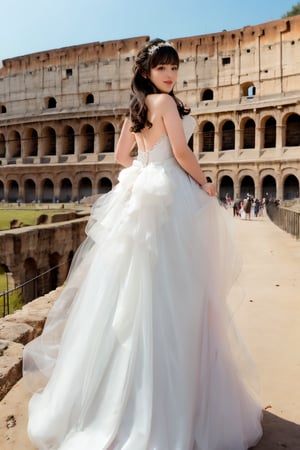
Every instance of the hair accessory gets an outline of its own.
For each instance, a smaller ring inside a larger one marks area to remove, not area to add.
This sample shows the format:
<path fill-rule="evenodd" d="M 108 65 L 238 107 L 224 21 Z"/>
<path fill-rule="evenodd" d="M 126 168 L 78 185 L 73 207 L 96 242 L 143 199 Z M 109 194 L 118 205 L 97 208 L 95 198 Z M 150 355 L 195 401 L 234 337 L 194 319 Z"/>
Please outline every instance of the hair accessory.
<path fill-rule="evenodd" d="M 149 55 L 153 55 L 153 53 L 155 53 L 158 49 L 162 47 L 169 46 L 173 48 L 172 44 L 166 41 L 167 42 L 163 42 L 156 45 L 157 44 L 154 44 L 148 48 L 148 53 Z"/>

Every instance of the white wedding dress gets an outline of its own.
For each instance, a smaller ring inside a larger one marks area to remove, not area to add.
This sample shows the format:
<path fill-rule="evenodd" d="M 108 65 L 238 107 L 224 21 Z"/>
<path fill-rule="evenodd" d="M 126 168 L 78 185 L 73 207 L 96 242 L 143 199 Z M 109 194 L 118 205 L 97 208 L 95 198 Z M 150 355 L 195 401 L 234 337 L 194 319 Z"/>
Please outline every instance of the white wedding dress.
<path fill-rule="evenodd" d="M 31 441 L 40 450 L 244 450 L 261 438 L 261 408 L 257 397 L 250 359 L 236 334 L 226 297 L 238 271 L 239 262 L 232 236 L 231 217 L 218 203 L 217 199 L 208 196 L 180 167 L 173 156 L 169 140 L 165 134 L 151 150 L 139 153 L 133 165 L 120 173 L 118 186 L 95 202 L 87 228 L 87 237 L 76 253 L 65 287 L 49 315 L 42 335 L 27 345 L 24 352 L 24 380 L 35 392 L 30 402 L 28 431 Z M 185 115 L 183 122 L 187 140 L 192 133 L 195 120 Z"/>

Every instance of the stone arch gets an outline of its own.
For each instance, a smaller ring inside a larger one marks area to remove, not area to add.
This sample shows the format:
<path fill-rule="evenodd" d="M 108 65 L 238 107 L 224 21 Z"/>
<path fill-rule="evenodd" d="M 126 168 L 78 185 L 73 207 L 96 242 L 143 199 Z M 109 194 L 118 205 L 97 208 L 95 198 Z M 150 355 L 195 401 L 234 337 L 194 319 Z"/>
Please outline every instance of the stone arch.
<path fill-rule="evenodd" d="M 15 130 L 11 130 L 8 135 L 8 145 L 9 157 L 12 158 L 16 158 L 21 157 L 21 137 L 19 132 Z"/>
<path fill-rule="evenodd" d="M 75 150 L 75 135 L 74 130 L 71 126 L 67 125 L 63 127 L 62 137 L 62 141 L 61 154 L 63 155 L 67 155 L 74 154 Z"/>
<path fill-rule="evenodd" d="M 115 129 L 114 125 L 110 122 L 106 122 L 106 123 L 101 124 L 100 133 L 100 152 L 107 153 L 113 153 L 114 151 L 115 139 Z"/>
<path fill-rule="evenodd" d="M 204 101 L 213 100 L 214 98 L 214 93 L 212 89 L 205 89 L 202 94 L 202 99 L 201 97 L 202 101 Z"/>
<path fill-rule="evenodd" d="M 78 187 L 78 200 L 80 200 L 85 197 L 90 197 L 92 194 L 92 183 L 89 177 L 83 177 L 79 180 Z"/>
<path fill-rule="evenodd" d="M 243 122 L 242 135 L 242 144 L 241 148 L 246 149 L 254 149 L 255 147 L 255 122 L 252 118 L 248 118 Z"/>
<path fill-rule="evenodd" d="M 273 198 L 277 198 L 276 178 L 272 175 L 270 174 L 266 174 L 262 179 L 262 188 L 261 193 L 262 191 L 262 197 Z"/>
<path fill-rule="evenodd" d="M 249 194 L 254 197 L 255 195 L 255 185 L 253 177 L 249 174 L 246 174 L 242 176 L 240 180 L 240 195 L 241 199 L 242 199 L 246 198 L 247 194 Z"/>
<path fill-rule="evenodd" d="M 27 179 L 24 184 L 24 199 L 25 203 L 27 203 L 34 202 L 36 199 L 36 187 L 35 182 L 31 179 Z"/>
<path fill-rule="evenodd" d="M 223 124 L 221 128 L 222 134 L 222 145 L 221 150 L 233 150 L 235 147 L 235 125 L 233 121 L 231 120 L 226 120 Z"/>
<path fill-rule="evenodd" d="M 209 121 L 207 121 L 207 122 L 203 124 L 202 131 L 202 141 L 203 139 L 202 146 L 203 152 L 212 152 L 214 151 L 215 133 L 215 128 L 213 123 Z"/>
<path fill-rule="evenodd" d="M 219 196 L 220 200 L 225 201 L 227 195 L 232 199 L 234 199 L 234 194 L 235 196 L 234 189 L 234 183 L 232 178 L 230 177 L 232 176 L 226 175 L 225 174 L 220 178 L 219 191 Z"/>
<path fill-rule="evenodd" d="M 95 134 L 94 129 L 90 124 L 86 124 L 81 128 L 80 137 L 80 152 L 81 154 L 92 153 L 94 152 L 94 146 Z"/>
<path fill-rule="evenodd" d="M 262 121 L 262 125 L 261 127 L 263 131 L 263 148 L 275 148 L 276 146 L 276 119 L 272 116 L 266 116 Z"/>
<path fill-rule="evenodd" d="M 46 178 L 42 180 L 41 185 L 41 201 L 45 203 L 53 203 L 54 199 L 54 184 L 52 180 L 48 178 Z"/>
<path fill-rule="evenodd" d="M 48 156 L 55 155 L 56 153 L 56 131 L 51 127 L 48 126 L 42 129 L 42 141 L 41 156 Z"/>
<path fill-rule="evenodd" d="M 283 199 L 286 200 L 290 200 L 295 198 L 299 198 L 299 179 L 294 175 L 292 174 L 288 174 L 284 177 L 283 182 Z"/>
<path fill-rule="evenodd" d="M 38 135 L 37 131 L 33 128 L 27 128 L 24 133 L 24 141 L 23 156 L 26 157 L 33 157 L 38 155 Z"/>
<path fill-rule="evenodd" d="M 112 188 L 112 181 L 107 177 L 102 177 L 98 182 L 98 188 L 97 190 L 99 194 L 105 193 L 109 192 Z"/>
<path fill-rule="evenodd" d="M 24 261 L 24 272 L 25 284 L 22 291 L 23 303 L 27 303 L 38 297 L 38 277 L 37 279 L 38 271 L 37 264 L 34 258 L 30 257 Z"/>
<path fill-rule="evenodd" d="M 59 197 L 59 201 L 62 202 L 68 202 L 72 201 L 73 196 L 72 193 L 72 183 L 70 179 L 68 178 L 63 178 L 60 182 Z"/>
<path fill-rule="evenodd" d="M 4 158 L 6 154 L 6 148 L 5 137 L 1 132 L 0 137 L 0 158 Z"/>
<path fill-rule="evenodd" d="M 299 146 L 300 144 L 300 117 L 297 113 L 292 113 L 286 118 L 285 129 L 285 146 Z"/>
<path fill-rule="evenodd" d="M 246 82 L 242 84 L 241 85 L 241 96 L 248 97 L 252 97 L 256 95 L 256 88 L 253 82 L 249 81 L 251 82 Z"/>
<path fill-rule="evenodd" d="M 19 185 L 17 181 L 15 180 L 9 180 L 7 184 L 7 191 L 8 193 L 7 198 L 9 203 L 13 203 L 17 201 L 19 198 Z"/>

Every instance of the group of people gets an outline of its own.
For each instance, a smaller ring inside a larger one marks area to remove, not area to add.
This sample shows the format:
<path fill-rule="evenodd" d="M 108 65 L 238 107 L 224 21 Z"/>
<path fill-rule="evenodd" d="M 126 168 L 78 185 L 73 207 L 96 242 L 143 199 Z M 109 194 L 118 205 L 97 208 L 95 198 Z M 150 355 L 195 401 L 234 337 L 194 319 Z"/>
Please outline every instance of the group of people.
<path fill-rule="evenodd" d="M 239 217 L 246 220 L 251 220 L 251 215 L 255 217 L 263 216 L 265 208 L 266 202 L 265 198 L 259 199 L 254 197 L 249 194 L 248 193 L 244 200 L 238 200 L 234 202 L 232 206 L 233 210 L 233 217 Z"/>

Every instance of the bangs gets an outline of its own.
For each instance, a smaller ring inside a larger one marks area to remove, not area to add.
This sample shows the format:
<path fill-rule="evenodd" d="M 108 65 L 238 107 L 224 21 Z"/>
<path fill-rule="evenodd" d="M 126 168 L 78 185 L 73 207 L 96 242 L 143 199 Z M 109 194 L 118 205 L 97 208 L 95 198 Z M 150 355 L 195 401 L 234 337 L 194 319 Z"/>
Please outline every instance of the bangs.
<path fill-rule="evenodd" d="M 177 52 L 172 46 L 168 45 L 164 46 L 162 46 L 157 49 L 154 53 L 150 61 L 150 68 L 154 68 L 159 65 L 162 64 L 166 64 L 175 65 L 179 66 L 179 57 Z"/>

